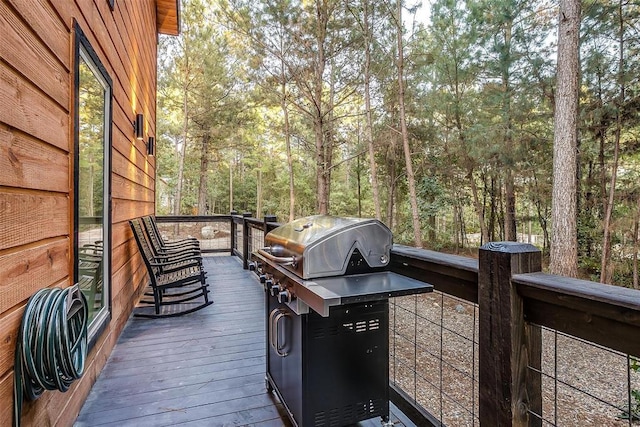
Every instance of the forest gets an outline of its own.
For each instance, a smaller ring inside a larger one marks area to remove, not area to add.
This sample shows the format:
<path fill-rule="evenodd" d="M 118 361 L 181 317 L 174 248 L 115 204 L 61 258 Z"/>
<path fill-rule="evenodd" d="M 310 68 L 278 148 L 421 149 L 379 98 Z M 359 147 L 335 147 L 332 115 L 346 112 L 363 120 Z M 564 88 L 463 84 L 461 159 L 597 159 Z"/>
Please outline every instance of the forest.
<path fill-rule="evenodd" d="M 181 0 L 181 36 L 159 38 L 158 74 L 156 198 L 158 215 L 227 214 L 231 211 L 251 212 L 253 216 L 276 215 L 280 222 L 318 213 L 379 218 L 393 230 L 395 242 L 471 256 L 484 242 L 507 240 L 529 242 L 539 247 L 547 261 L 552 251 L 552 220 L 555 114 L 560 89 L 557 84 L 559 25 L 565 18 L 562 1 L 532 0 L 433 0 L 429 2 L 362 0 L 277 0 L 266 2 L 243 0 Z M 566 215 L 575 228 L 578 277 L 637 288 L 640 208 L 640 3 L 635 0 L 572 0 L 578 7 L 577 113 L 574 127 L 575 205 Z"/>

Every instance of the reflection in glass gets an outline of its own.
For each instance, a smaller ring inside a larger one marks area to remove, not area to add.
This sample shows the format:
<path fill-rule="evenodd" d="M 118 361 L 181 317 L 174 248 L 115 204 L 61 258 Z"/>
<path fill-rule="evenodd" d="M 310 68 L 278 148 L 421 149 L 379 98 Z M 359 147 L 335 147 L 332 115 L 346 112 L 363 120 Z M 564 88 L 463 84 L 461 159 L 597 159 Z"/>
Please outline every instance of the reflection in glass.
<path fill-rule="evenodd" d="M 78 245 L 78 282 L 89 303 L 89 320 L 91 321 L 105 304 L 106 296 L 104 290 L 104 265 L 105 257 L 103 246 L 105 239 L 104 227 L 105 175 L 104 171 L 105 155 L 105 142 L 106 92 L 104 86 L 85 59 L 82 53 L 79 58 L 79 71 L 78 114 L 79 118 L 78 177 L 78 198 L 77 202 L 79 222 Z"/>

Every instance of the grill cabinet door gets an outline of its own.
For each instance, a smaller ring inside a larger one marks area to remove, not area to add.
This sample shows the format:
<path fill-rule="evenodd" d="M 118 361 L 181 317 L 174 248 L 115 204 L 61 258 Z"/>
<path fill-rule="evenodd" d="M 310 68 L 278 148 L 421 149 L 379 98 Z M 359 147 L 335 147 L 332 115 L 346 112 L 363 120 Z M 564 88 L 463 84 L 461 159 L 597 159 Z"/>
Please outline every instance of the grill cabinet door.
<path fill-rule="evenodd" d="M 277 393 L 289 411 L 295 425 L 306 427 L 337 427 L 380 416 L 389 417 L 388 393 L 388 300 L 361 303 L 332 307 L 329 317 L 323 317 L 312 311 L 308 314 L 297 315 L 284 304 L 278 303 L 277 298 L 267 293 L 266 304 L 267 330 L 267 374 Z"/>
<path fill-rule="evenodd" d="M 299 425 L 301 425 L 302 399 L 302 367 L 301 316 L 297 315 L 284 304 L 278 303 L 277 298 L 267 293 L 267 373 L 274 384 L 275 389 L 287 406 Z"/>
<path fill-rule="evenodd" d="M 388 300 L 378 301 L 332 307 L 329 317 L 323 317 L 312 311 L 304 319 L 303 331 L 304 353 L 303 362 L 305 419 L 311 421 L 305 425 L 316 427 L 334 427 L 347 425 L 371 418 L 389 415 L 388 394 L 388 348 Z"/>

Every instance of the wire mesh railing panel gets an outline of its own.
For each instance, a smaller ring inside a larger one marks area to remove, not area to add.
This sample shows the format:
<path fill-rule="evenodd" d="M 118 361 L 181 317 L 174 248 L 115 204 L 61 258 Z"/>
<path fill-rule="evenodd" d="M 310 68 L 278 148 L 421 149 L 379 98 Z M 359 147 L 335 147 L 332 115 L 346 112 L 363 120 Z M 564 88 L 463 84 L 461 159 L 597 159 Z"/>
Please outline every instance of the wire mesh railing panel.
<path fill-rule="evenodd" d="M 264 247 L 264 236 L 265 234 L 263 229 L 255 227 L 250 226 L 249 253 L 255 252 L 255 251 Z"/>
<path fill-rule="evenodd" d="M 541 376 L 542 388 L 542 414 L 531 412 L 530 416 L 542 420 L 542 425 L 557 426 L 591 425 L 606 426 L 628 426 L 640 424 L 640 369 L 635 359 L 625 354 L 546 328 L 542 328 L 542 361 L 540 370 L 530 366 L 531 371 Z"/>
<path fill-rule="evenodd" d="M 439 292 L 432 293 L 391 299 L 390 304 L 390 375 L 391 381 L 413 399 L 415 403 L 423 408 L 445 425 L 466 426 L 478 426 L 478 320 L 477 305 Z"/>
<path fill-rule="evenodd" d="M 177 222 L 168 222 L 164 220 L 158 223 L 158 227 L 164 239 L 169 240 L 176 240 L 193 237 L 199 240 L 202 252 L 216 252 L 229 251 L 231 247 L 231 227 L 228 219 L 219 221 Z"/>
<path fill-rule="evenodd" d="M 475 304 L 438 292 L 392 299 L 390 303 L 390 380 L 444 425 L 467 426 L 479 426 L 478 409 L 479 384 L 478 379 L 479 355 L 478 332 L 478 308 Z M 542 415 L 530 411 L 530 416 L 540 419 L 540 425 L 553 426 L 595 425 L 602 426 L 625 426 L 640 425 L 640 362 L 627 355 L 550 329 L 542 328 L 542 342 L 541 369 L 529 368 L 541 375 Z"/>
<path fill-rule="evenodd" d="M 243 244 L 244 233 L 242 223 L 238 224 L 236 222 L 235 233 L 234 245 L 233 249 L 241 253 L 242 252 Z"/>

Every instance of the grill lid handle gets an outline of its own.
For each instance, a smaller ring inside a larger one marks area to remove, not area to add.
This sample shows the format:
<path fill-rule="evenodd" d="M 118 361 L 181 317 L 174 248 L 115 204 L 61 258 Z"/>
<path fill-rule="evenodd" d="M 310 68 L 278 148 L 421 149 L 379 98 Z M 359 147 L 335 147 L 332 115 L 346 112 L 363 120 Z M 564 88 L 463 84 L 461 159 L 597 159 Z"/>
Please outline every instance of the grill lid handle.
<path fill-rule="evenodd" d="M 270 252 L 271 248 L 267 246 L 266 248 L 258 249 L 258 253 L 266 258 L 271 261 L 278 264 L 283 265 L 291 265 L 295 268 L 297 265 L 297 260 L 295 256 L 287 257 L 279 257 L 274 255 Z"/>

